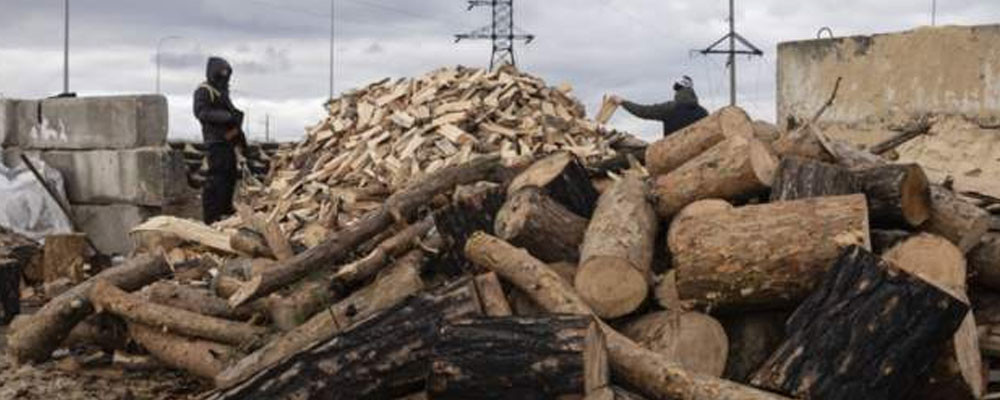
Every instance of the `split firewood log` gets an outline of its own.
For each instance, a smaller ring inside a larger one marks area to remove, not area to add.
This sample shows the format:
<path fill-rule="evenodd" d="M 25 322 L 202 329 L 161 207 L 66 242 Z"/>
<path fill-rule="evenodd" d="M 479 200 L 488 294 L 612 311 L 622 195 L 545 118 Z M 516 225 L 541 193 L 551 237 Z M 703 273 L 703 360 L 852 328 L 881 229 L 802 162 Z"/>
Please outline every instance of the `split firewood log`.
<path fill-rule="evenodd" d="M 861 189 L 865 194 L 868 200 L 870 219 L 873 225 L 886 226 L 916 227 L 929 220 L 931 212 L 931 202 L 929 184 L 922 168 L 916 164 L 892 164 L 863 169 L 855 172 L 855 176 Z"/>
<path fill-rule="evenodd" d="M 202 339 L 192 338 L 164 331 L 160 329 L 136 323 L 130 323 L 128 329 L 130 337 L 160 361 L 169 366 L 185 371 L 202 378 L 213 379 L 231 363 L 241 357 L 239 351 L 234 347 Z"/>
<path fill-rule="evenodd" d="M 240 227 L 230 238 L 230 246 L 236 251 L 244 255 L 252 258 L 263 257 L 274 257 L 273 253 L 262 235 L 256 231 L 246 228 Z"/>
<path fill-rule="evenodd" d="M 274 292 L 302 278 L 315 269 L 334 264 L 344 259 L 353 248 L 388 228 L 394 222 L 407 220 L 422 206 L 429 202 L 432 198 L 461 184 L 468 184 L 488 179 L 503 167 L 498 156 L 478 157 L 467 163 L 445 168 L 429 175 L 423 179 L 390 196 L 380 208 L 318 246 L 312 248 L 255 276 L 229 298 L 230 306 L 235 307 Z"/>
<path fill-rule="evenodd" d="M 503 291 L 503 288 L 496 274 L 492 272 L 488 272 L 475 277 L 474 281 L 477 291 L 478 297 L 483 307 L 484 314 L 491 317 L 504 317 L 513 315 L 512 309 Z"/>
<path fill-rule="evenodd" d="M 677 288 L 681 300 L 702 306 L 723 309 L 763 309 L 787 306 L 798 302 L 811 292 L 842 248 L 851 245 L 869 246 L 866 200 L 862 194 L 844 196 L 823 197 L 740 207 L 726 212 L 711 213 L 679 222 L 671 227 L 677 231 L 670 237 L 670 252 L 676 272 Z"/>
<path fill-rule="evenodd" d="M 985 392 L 986 385 L 975 319 L 972 313 L 968 313 L 936 362 L 930 373 L 913 393 L 913 398 L 930 399 L 980 399 Z M 920 234 L 902 242 L 886 252 L 882 257 L 888 262 L 937 286 L 968 303 L 966 280 L 967 273 L 966 260 L 960 249 L 946 239 L 934 235 Z"/>
<path fill-rule="evenodd" d="M 431 373 L 427 383 L 428 392 L 436 399 L 462 399 L 498 396 L 532 399 L 553 398 L 564 395 L 579 395 L 585 391 L 584 378 L 585 353 L 588 328 L 593 322 L 591 318 L 575 315 L 531 317 L 477 318 L 452 322 L 441 327 L 431 352 Z"/>
<path fill-rule="evenodd" d="M 22 316 L 13 321 L 8 338 L 8 351 L 18 363 L 45 361 L 66 337 L 75 325 L 93 313 L 93 307 L 87 295 L 98 280 L 104 280 L 126 290 L 135 290 L 170 273 L 170 269 L 162 256 L 141 255 L 130 259 L 120 265 L 104 271 L 51 300 L 37 312 L 29 316 Z"/>
<path fill-rule="evenodd" d="M 415 260 L 404 257 L 390 268 L 380 273 L 373 283 L 334 305 L 326 312 L 317 313 L 304 323 L 278 337 L 219 374 L 215 381 L 217 388 L 230 388 L 258 373 L 301 351 L 311 344 L 333 337 L 380 311 L 394 306 L 423 288 L 424 284 L 420 277 L 420 270 L 423 259 Z M 414 250 L 418 255 L 420 250 Z"/>
<path fill-rule="evenodd" d="M 939 355 L 942 344 L 955 333 L 970 309 L 966 303 L 938 287 L 908 272 L 895 268 L 861 247 L 851 246 L 843 251 L 818 288 L 795 312 L 787 322 L 788 338 L 754 375 L 750 382 L 755 386 L 801 398 L 844 399 L 888 399 L 905 397 L 914 386 L 919 376 L 928 370 Z"/>
<path fill-rule="evenodd" d="M 613 318 L 623 316 L 637 309 L 647 297 L 652 280 L 651 271 L 654 244 L 658 223 L 655 212 L 647 200 L 646 184 L 638 177 L 626 175 L 601 197 L 586 231 L 580 253 L 580 266 L 574 277 L 574 285 L 579 294 L 596 313 L 603 318 Z"/>
<path fill-rule="evenodd" d="M 584 218 L 590 218 L 593 212 L 598 197 L 598 193 L 591 183 L 586 170 L 575 156 L 567 152 L 561 152 L 549 156 L 534 163 L 512 180 L 507 189 L 508 196 L 512 196 L 523 188 L 531 186 L 540 188 L 543 193 L 564 206 L 569 210 Z"/>
<path fill-rule="evenodd" d="M 653 398 L 672 398 L 684 400 L 779 399 L 783 397 L 720 379 L 686 371 L 674 360 L 670 360 L 661 354 L 647 350 L 605 324 L 598 322 L 606 338 L 610 364 L 615 373 L 630 384 Z M 533 300 L 549 312 L 588 315 L 596 315 L 567 282 L 543 263 L 521 250 L 499 239 L 483 233 L 477 233 L 467 242 L 465 251 L 468 258 L 477 264 L 493 271 L 531 296 Z"/>
<path fill-rule="evenodd" d="M 694 201 L 710 198 L 739 199 L 750 197 L 764 192 L 771 186 L 778 161 L 764 143 L 756 139 L 740 135 L 731 137 L 717 144 L 670 172 L 655 178 L 652 191 L 656 201 L 656 209 L 661 218 L 669 218 Z"/>
<path fill-rule="evenodd" d="M 89 298 L 96 309 L 119 316 L 131 322 L 141 323 L 153 327 L 188 336 L 203 338 L 227 344 L 251 348 L 261 343 L 267 332 L 265 328 L 208 316 L 185 310 L 148 302 L 124 291 L 105 280 L 98 280 L 89 293 Z"/>
<path fill-rule="evenodd" d="M 579 247 L 583 240 L 588 221 L 567 209 L 547 196 L 538 187 L 526 187 L 511 195 L 496 216 L 495 231 L 498 236 L 517 246 L 524 248 L 537 258 L 547 262 L 569 261 L 576 262 L 579 258 Z"/>
<path fill-rule="evenodd" d="M 663 354 L 670 360 L 675 360 L 688 371 L 720 378 L 726 366 L 729 342 L 722 325 L 712 317 L 696 312 L 663 311 L 645 315 L 623 327 L 621 333 L 647 349 Z"/>
<path fill-rule="evenodd" d="M 249 320 L 255 311 L 251 307 L 243 306 L 233 309 L 229 308 L 227 302 L 207 289 L 191 287 L 161 280 L 144 288 L 141 293 L 146 296 L 150 302 L 184 310 L 212 317 L 234 320 Z"/>
<path fill-rule="evenodd" d="M 392 398 L 409 394 L 424 387 L 430 371 L 432 346 L 441 322 L 460 320 L 483 315 L 472 279 L 464 279 L 432 292 L 425 292 L 369 318 L 354 328 L 341 334 L 307 342 L 300 348 L 274 360 L 275 364 L 233 380 L 228 370 L 219 375 L 218 381 L 228 381 L 228 385 L 218 385 L 222 389 L 208 399 L 215 400 L 236 400 L 269 399 L 294 397 L 336 399 L 361 399 Z"/>
<path fill-rule="evenodd" d="M 754 137 L 753 123 L 744 111 L 737 107 L 725 107 L 683 129 L 653 143 L 647 148 L 645 157 L 646 167 L 652 176 L 667 174 L 724 140 L 733 136 Z"/>

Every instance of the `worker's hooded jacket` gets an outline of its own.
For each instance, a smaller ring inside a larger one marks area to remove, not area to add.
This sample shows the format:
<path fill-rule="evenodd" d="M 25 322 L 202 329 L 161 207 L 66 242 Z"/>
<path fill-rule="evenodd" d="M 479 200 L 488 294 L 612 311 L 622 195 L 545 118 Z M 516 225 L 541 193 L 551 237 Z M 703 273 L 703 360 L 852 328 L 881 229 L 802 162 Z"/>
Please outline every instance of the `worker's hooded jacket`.
<path fill-rule="evenodd" d="M 697 96 L 692 88 L 679 88 L 675 93 L 674 101 L 650 105 L 642 105 L 627 101 L 622 103 L 622 107 L 639 118 L 662 121 L 664 128 L 664 136 L 668 135 L 698 121 L 708 115 L 707 111 L 699 105 Z"/>
<path fill-rule="evenodd" d="M 200 85 L 194 94 L 193 108 L 196 117 L 202 125 L 203 140 L 207 143 L 221 143 L 226 142 L 225 135 L 227 131 L 242 124 L 243 113 L 232 104 L 229 93 L 229 83 L 232 72 L 230 64 L 224 59 L 217 57 L 210 57 L 207 64 L 206 73 L 206 81 Z"/>

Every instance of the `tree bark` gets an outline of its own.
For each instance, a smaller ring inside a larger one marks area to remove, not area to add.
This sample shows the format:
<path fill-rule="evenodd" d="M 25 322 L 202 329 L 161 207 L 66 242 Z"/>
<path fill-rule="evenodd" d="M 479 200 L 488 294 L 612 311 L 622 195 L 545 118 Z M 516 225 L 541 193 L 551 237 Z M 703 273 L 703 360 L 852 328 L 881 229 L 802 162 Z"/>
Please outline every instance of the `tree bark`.
<path fill-rule="evenodd" d="M 35 314 L 18 318 L 12 324 L 8 339 L 8 351 L 18 363 L 45 361 L 67 336 L 74 326 L 93 312 L 93 307 L 87 295 L 98 280 L 105 280 L 126 290 L 136 290 L 147 284 L 170 274 L 170 269 L 162 256 L 140 255 L 127 261 L 123 264 L 104 271 L 51 300 Z"/>
<path fill-rule="evenodd" d="M 583 239 L 588 221 L 567 209 L 544 194 L 537 187 L 526 187 L 513 194 L 502 207 L 496 216 L 495 231 L 497 235 L 515 245 L 526 249 L 534 256 L 546 262 L 570 261 L 574 262 L 579 259 L 579 247 Z"/>
<path fill-rule="evenodd" d="M 467 191 L 461 196 L 456 190 L 456 195 L 452 202 L 434 214 L 435 225 L 445 244 L 438 258 L 438 268 L 448 274 L 457 276 L 469 270 L 471 266 L 461 253 L 464 243 L 471 234 L 480 230 L 492 232 L 495 224 L 495 217 L 504 203 L 505 197 L 504 189 L 497 187 L 489 187 L 484 189 L 476 188 Z"/>
<path fill-rule="evenodd" d="M 586 231 L 580 253 L 581 263 L 574 280 L 574 285 L 579 294 L 596 313 L 603 318 L 613 318 L 623 316 L 637 309 L 647 297 L 652 279 L 650 272 L 658 222 L 655 212 L 647 200 L 646 183 L 637 177 L 626 175 L 601 197 Z"/>
<path fill-rule="evenodd" d="M 786 201 L 817 197 L 845 195 L 861 192 L 859 184 L 852 173 L 843 167 L 797 156 L 784 156 L 779 164 L 772 187 L 770 199 L 772 202 L 779 201 Z"/>
<path fill-rule="evenodd" d="M 392 398 L 409 394 L 423 389 L 430 369 L 431 350 L 437 330 L 442 322 L 464 319 L 482 315 L 475 288 L 470 279 L 465 279 L 436 291 L 421 294 L 366 320 L 353 329 L 336 336 L 305 343 L 313 345 L 278 359 L 279 363 L 235 381 L 210 398 L 214 400 L 237 399 L 243 400 L 289 398 L 358 399 Z"/>
<path fill-rule="evenodd" d="M 622 328 L 620 332 L 645 348 L 664 355 L 671 360 L 676 360 L 684 369 L 696 373 L 716 377 L 722 376 L 726 366 L 729 342 L 722 325 L 710 316 L 695 312 L 663 311 L 645 315 Z"/>
<path fill-rule="evenodd" d="M 1000 233 L 989 233 L 982 239 L 981 243 L 970 252 L 968 258 L 969 267 L 971 271 L 973 281 L 982 286 L 995 290 L 1000 290 Z"/>
<path fill-rule="evenodd" d="M 230 388 L 250 378 L 259 372 L 269 368 L 301 351 L 311 344 L 329 339 L 380 311 L 394 306 L 423 288 L 423 283 L 420 277 L 420 262 L 410 262 L 404 257 L 392 267 L 382 272 L 370 286 L 358 291 L 325 311 L 317 313 L 309 320 L 270 342 L 218 375 L 215 382 L 218 388 Z"/>
<path fill-rule="evenodd" d="M 512 180 L 507 190 L 508 196 L 512 196 L 523 188 L 531 186 L 540 188 L 543 193 L 564 206 L 573 213 L 585 218 L 590 218 L 593 212 L 598 195 L 590 180 L 586 170 L 575 156 L 567 152 L 561 152 L 549 156 L 536 162 Z"/>
<path fill-rule="evenodd" d="M 368 214 L 354 225 L 330 237 L 322 244 L 297 255 L 286 262 L 282 262 L 254 277 L 229 298 L 230 306 L 235 307 L 274 292 L 302 278 L 314 270 L 342 261 L 355 247 L 389 227 L 393 222 L 409 220 L 417 210 L 437 195 L 462 184 L 467 184 L 491 178 L 502 168 L 499 156 L 489 156 L 475 159 L 467 163 L 445 168 L 432 174 L 389 197 L 381 208 Z"/>
<path fill-rule="evenodd" d="M 236 309 L 229 308 L 226 301 L 209 290 L 179 284 L 172 282 L 160 281 L 143 288 L 142 293 L 148 296 L 150 302 L 166 306 L 185 310 L 199 314 L 224 319 L 245 321 L 251 318 L 255 311 L 248 306 L 242 306 Z"/>
<path fill-rule="evenodd" d="M 230 247 L 242 254 L 250 258 L 267 257 L 274 257 L 273 253 L 262 235 L 254 230 L 246 228 L 239 228 L 230 238 Z"/>
<path fill-rule="evenodd" d="M 752 313 L 740 313 L 722 316 L 720 319 L 729 340 L 729 350 L 724 374 L 724 378 L 744 383 L 748 383 L 750 375 L 755 372 L 782 343 L 785 338 L 784 324 L 790 313 L 782 310 Z"/>
<path fill-rule="evenodd" d="M 751 137 L 735 136 L 721 142 L 667 174 L 656 177 L 653 187 L 653 194 L 657 200 L 656 209 L 661 218 L 670 218 L 687 205 L 698 200 L 710 198 L 739 199 L 750 197 L 766 191 L 771 185 L 778 162 L 765 144 Z"/>
<path fill-rule="evenodd" d="M 662 355 L 645 349 L 605 324 L 599 322 L 606 339 L 611 366 L 618 376 L 650 396 L 658 399 L 703 400 L 760 399 L 781 399 L 782 397 L 727 381 L 686 371 L 678 364 Z M 483 233 L 476 233 L 466 244 L 466 255 L 472 261 L 495 272 L 531 296 L 533 300 L 549 312 L 588 315 L 596 315 L 566 281 L 539 260 L 499 239 Z"/>
<path fill-rule="evenodd" d="M 440 329 L 432 350 L 431 374 L 427 386 L 434 399 L 510 399 L 551 399 L 561 395 L 576 395 L 584 393 L 584 353 L 587 331 L 593 320 L 584 316 L 564 315 L 535 318 L 515 317 L 470 319 L 450 323 Z"/>
<path fill-rule="evenodd" d="M 943 343 L 954 334 L 968 311 L 968 304 L 916 276 L 890 266 L 876 256 L 857 246 L 852 246 L 845 250 L 825 276 L 821 285 L 791 316 L 787 324 L 788 338 L 754 375 L 751 381 L 753 385 L 802 398 L 832 399 L 887 399 L 903 397 L 938 356 Z"/>
<path fill-rule="evenodd" d="M 694 202 L 685 207 L 677 214 L 673 218 L 670 223 L 667 234 L 667 238 L 668 248 L 672 248 L 677 237 L 683 237 L 683 231 L 686 227 L 686 221 L 692 219 L 714 214 L 727 212 L 735 208 L 731 204 L 724 200 L 718 199 L 706 199 Z"/>
<path fill-rule="evenodd" d="M 646 167 L 652 176 L 664 175 L 676 169 L 705 151 L 726 139 L 735 136 L 750 138 L 754 136 L 753 123 L 744 111 L 737 107 L 725 107 L 703 119 L 648 146 L 645 157 Z"/>
<path fill-rule="evenodd" d="M 212 379 L 233 361 L 239 358 L 238 350 L 230 346 L 201 339 L 195 339 L 174 334 L 141 324 L 129 323 L 129 336 L 157 359 L 167 365 L 190 373 L 201 378 Z"/>
<path fill-rule="evenodd" d="M 857 180 L 868 200 L 870 219 L 873 225 L 888 227 L 916 227 L 923 223 L 930 218 L 931 204 L 929 184 L 922 168 L 916 164 L 893 164 L 864 169 L 854 172 Z"/>
<path fill-rule="evenodd" d="M 339 268 L 329 281 L 329 286 L 336 293 L 346 293 L 352 288 L 373 276 L 384 267 L 390 263 L 391 259 L 414 248 L 435 224 L 433 218 L 428 217 L 408 227 L 377 245 L 374 249 L 362 258 Z"/>
<path fill-rule="evenodd" d="M 977 245 L 989 229 L 990 223 L 990 214 L 984 210 L 966 201 L 961 199 L 952 192 L 940 186 L 932 185 L 930 190 L 932 206 L 930 217 L 921 227 L 925 231 L 945 237 L 957 245 L 963 252 L 967 252 Z"/>
<path fill-rule="evenodd" d="M 16 315 L 20 313 L 20 288 L 22 263 L 16 259 L 10 258 L 11 259 L 0 258 L 0 325 L 5 325 L 11 321 Z"/>
<path fill-rule="evenodd" d="M 851 245 L 869 246 L 866 202 L 862 194 L 844 196 L 824 197 L 741 207 L 727 212 L 711 214 L 683 221 L 669 244 L 676 275 L 678 292 L 681 300 L 719 310 L 740 310 L 780 308 L 795 304 L 811 292 L 842 248 Z"/>
<path fill-rule="evenodd" d="M 267 329 L 247 324 L 206 316 L 185 310 L 147 302 L 118 288 L 105 280 L 99 280 L 93 286 L 88 296 L 96 309 L 119 316 L 129 321 L 148 325 L 157 328 L 162 328 L 174 333 L 207 339 L 231 345 L 251 347 L 260 343 L 267 333 Z"/>
<path fill-rule="evenodd" d="M 786 133 L 772 144 L 775 153 L 783 157 L 794 156 L 825 162 L 833 162 L 837 160 L 826 150 L 822 144 L 811 132 L 806 126 Z"/>

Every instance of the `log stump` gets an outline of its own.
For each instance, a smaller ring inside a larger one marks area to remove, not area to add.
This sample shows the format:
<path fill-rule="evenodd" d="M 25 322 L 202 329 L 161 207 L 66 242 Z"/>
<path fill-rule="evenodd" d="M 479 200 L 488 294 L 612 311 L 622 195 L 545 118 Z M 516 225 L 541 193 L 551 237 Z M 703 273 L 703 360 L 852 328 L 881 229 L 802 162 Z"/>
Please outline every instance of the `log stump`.
<path fill-rule="evenodd" d="M 587 229 L 581 249 L 581 263 L 574 279 L 574 285 L 581 296 L 601 318 L 613 318 L 623 316 L 637 309 L 647 297 L 652 279 L 650 270 L 653 256 L 653 249 L 658 223 L 655 213 L 646 198 L 646 184 L 637 177 L 626 175 L 607 192 L 601 196 L 596 209 Z"/>
<path fill-rule="evenodd" d="M 890 265 L 861 247 L 852 246 L 845 249 L 827 273 L 818 289 L 801 304 L 786 323 L 788 338 L 752 377 L 751 382 L 755 386 L 800 398 L 831 399 L 891 399 L 904 397 L 939 355 L 942 346 L 956 331 L 970 309 L 966 303 L 927 281 Z"/>
<path fill-rule="evenodd" d="M 432 350 L 431 374 L 427 385 L 429 393 L 436 399 L 550 399 L 563 395 L 578 395 L 584 393 L 584 359 L 585 339 L 592 320 L 588 317 L 567 315 L 532 318 L 516 317 L 494 318 L 479 318 L 453 322 L 441 327 Z"/>
<path fill-rule="evenodd" d="M 930 218 L 931 210 L 931 200 L 928 180 L 922 168 L 916 164 L 889 164 L 855 171 L 855 175 L 860 187 L 867 197 L 871 222 L 873 226 L 886 227 L 915 227 L 920 225 Z"/>
<path fill-rule="evenodd" d="M 540 188 L 543 193 L 564 206 L 569 210 L 584 218 L 590 218 L 592 214 L 599 195 L 593 186 L 586 170 L 577 157 L 567 152 L 556 153 L 536 162 L 513 179 L 507 189 L 507 195 L 511 196 L 526 187 L 532 186 Z"/>
<path fill-rule="evenodd" d="M 653 186 L 653 194 L 656 199 L 656 209 L 661 218 L 670 218 L 687 205 L 701 199 L 718 198 L 730 200 L 747 198 L 763 193 L 771 186 L 778 161 L 764 143 L 751 137 L 733 136 L 721 142 L 667 174 L 658 176 Z"/>
<path fill-rule="evenodd" d="M 688 371 L 716 377 L 720 377 L 725 369 L 729 344 L 727 336 L 721 324 L 710 316 L 695 312 L 662 311 L 645 315 L 623 327 L 621 333 L 648 349 L 664 355 L 671 360 L 675 360 Z"/>
<path fill-rule="evenodd" d="M 575 262 L 579 259 L 579 249 L 587 227 L 588 221 L 567 209 L 547 196 L 538 187 L 525 187 L 511 196 L 496 215 L 495 229 L 496 235 L 515 245 L 526 249 L 534 256 L 546 262 L 570 261 Z"/>
<path fill-rule="evenodd" d="M 645 157 L 646 167 L 652 176 L 667 174 L 722 141 L 732 136 L 754 137 L 753 123 L 745 112 L 737 107 L 725 107 L 683 129 L 653 143 L 647 147 Z"/>
<path fill-rule="evenodd" d="M 740 207 L 727 212 L 719 212 L 688 219 L 676 226 L 669 245 L 676 271 L 677 287 L 680 299 L 701 306 L 724 310 L 771 309 L 793 305 L 811 293 L 842 248 L 852 244 L 869 246 L 866 200 L 862 194 L 823 197 Z"/>

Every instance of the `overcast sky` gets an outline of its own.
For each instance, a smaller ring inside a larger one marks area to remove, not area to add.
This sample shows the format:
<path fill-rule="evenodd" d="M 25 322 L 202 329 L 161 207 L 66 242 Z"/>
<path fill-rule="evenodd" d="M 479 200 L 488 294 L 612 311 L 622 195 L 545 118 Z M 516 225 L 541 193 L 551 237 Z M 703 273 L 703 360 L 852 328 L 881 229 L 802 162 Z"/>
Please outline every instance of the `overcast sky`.
<path fill-rule="evenodd" d="M 263 140 L 265 115 L 270 115 L 272 137 L 293 141 L 324 115 L 321 105 L 328 95 L 331 2 L 326 0 L 71 0 L 71 44 L 70 89 L 82 95 L 155 92 L 156 48 L 161 38 L 175 36 L 162 42 L 162 90 L 170 100 L 171 138 L 199 139 L 199 129 L 191 114 L 191 92 L 203 78 L 205 57 L 215 54 L 229 58 L 234 65 L 233 96 L 237 105 L 249 111 L 251 137 Z M 544 78 L 552 85 L 570 81 L 592 114 L 604 93 L 617 93 L 636 102 L 658 102 L 671 98 L 670 82 L 684 73 L 692 76 L 703 105 L 712 110 L 728 102 L 728 83 L 724 57 L 693 55 L 691 50 L 708 46 L 727 31 L 727 0 L 515 0 L 516 25 L 538 37 L 533 43 L 516 47 L 519 67 Z M 453 42 L 453 34 L 473 30 L 489 23 L 488 8 L 468 11 L 463 0 L 334 0 L 334 85 L 336 94 L 385 77 L 414 77 L 444 65 L 487 66 L 490 52 L 489 42 Z M 738 59 L 739 101 L 756 119 L 774 119 L 775 47 L 778 42 L 814 38 L 818 29 L 826 25 L 838 36 L 897 31 L 930 24 L 932 0 L 841 0 L 835 1 L 757 0 L 737 2 L 737 31 L 765 51 L 764 57 Z M 35 98 L 58 94 L 62 89 L 63 0 L 0 0 L 0 97 Z M 937 24 L 983 24 L 1000 22 L 1000 0 L 937 0 Z M 660 126 L 619 114 L 611 124 L 650 139 L 658 135 Z"/>

